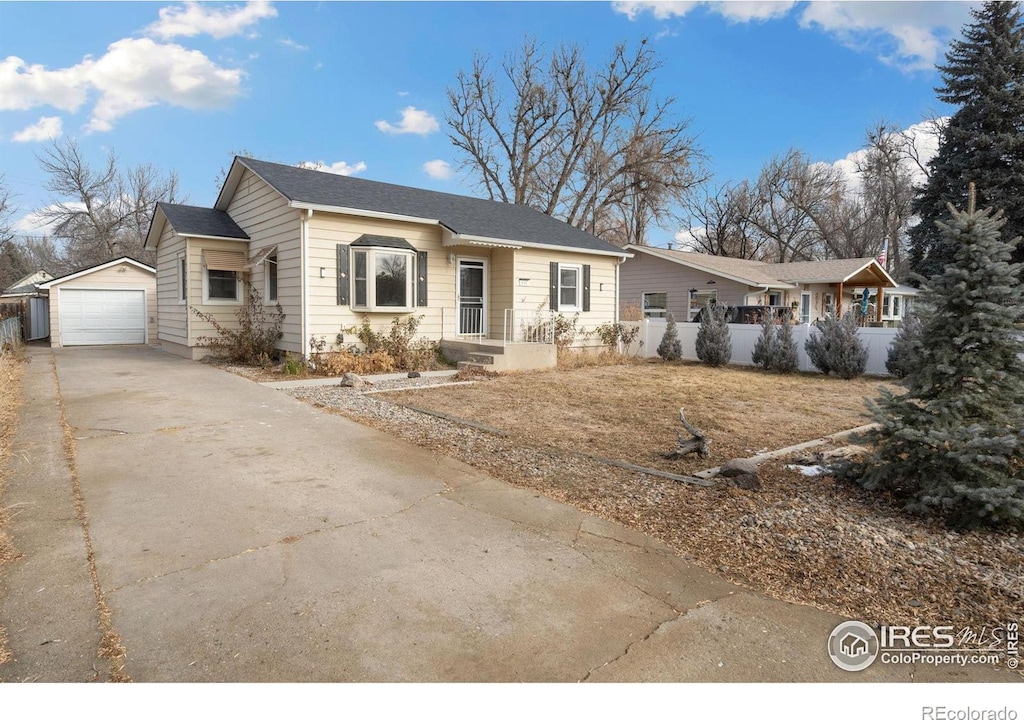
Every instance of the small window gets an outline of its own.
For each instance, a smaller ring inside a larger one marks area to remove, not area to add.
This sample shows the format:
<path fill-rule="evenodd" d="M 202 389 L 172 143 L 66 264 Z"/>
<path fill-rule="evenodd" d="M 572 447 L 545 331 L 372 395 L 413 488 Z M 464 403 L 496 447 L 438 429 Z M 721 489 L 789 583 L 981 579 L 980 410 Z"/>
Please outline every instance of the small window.
<path fill-rule="evenodd" d="M 704 290 L 690 293 L 689 315 L 688 320 L 692 321 L 705 306 L 709 302 L 713 305 L 717 304 L 717 290 Z"/>
<path fill-rule="evenodd" d="M 781 292 L 772 292 L 768 294 L 769 303 L 768 303 L 770 307 L 781 307 L 783 302 L 783 297 Z"/>
<path fill-rule="evenodd" d="M 207 288 L 206 299 L 216 301 L 237 301 L 239 298 L 238 287 L 238 273 L 234 271 L 207 269 Z"/>
<path fill-rule="evenodd" d="M 179 287 L 179 301 L 183 303 L 187 301 L 187 288 L 188 280 L 186 256 L 180 255 L 178 263 Z"/>
<path fill-rule="evenodd" d="M 353 263 L 354 300 L 353 307 L 366 311 L 399 312 L 411 310 L 413 294 L 412 283 L 413 274 L 412 267 L 414 252 L 399 250 L 372 248 L 368 249 L 352 249 Z"/>
<path fill-rule="evenodd" d="M 663 292 L 645 292 L 642 297 L 642 304 L 644 317 L 649 317 L 659 318 L 667 316 L 667 293 Z"/>
<path fill-rule="evenodd" d="M 580 311 L 581 307 L 580 299 L 581 273 L 581 267 L 574 265 L 559 265 L 558 282 L 558 310 Z"/>
<path fill-rule="evenodd" d="M 266 286 L 265 290 L 266 300 L 269 302 L 277 302 L 278 298 L 278 273 L 277 256 L 275 254 L 268 257 L 264 262 Z"/>

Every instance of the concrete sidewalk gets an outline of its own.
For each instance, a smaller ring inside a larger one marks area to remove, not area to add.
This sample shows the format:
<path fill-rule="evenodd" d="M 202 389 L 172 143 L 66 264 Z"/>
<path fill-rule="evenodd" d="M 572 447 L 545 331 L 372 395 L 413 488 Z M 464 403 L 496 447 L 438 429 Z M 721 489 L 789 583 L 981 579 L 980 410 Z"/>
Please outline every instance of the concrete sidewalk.
<path fill-rule="evenodd" d="M 10 532 L 21 557 L 0 572 L 0 623 L 7 631 L 12 660 L 0 666 L 0 682 L 80 682 L 104 678 L 105 663 L 97 659 L 100 637 L 95 593 L 89 571 L 82 526 L 76 514 L 70 469 L 64 450 L 53 358 L 50 349 L 28 347 L 23 381 L 22 400 L 12 451 L 11 475 L 1 502 L 10 512 Z"/>
<path fill-rule="evenodd" d="M 101 582 L 127 652 L 127 672 L 135 681 L 672 681 L 753 681 L 1010 680 L 1015 676 L 992 670 L 874 666 L 858 674 L 835 669 L 825 653 L 828 634 L 843 618 L 742 590 L 688 563 L 655 540 L 496 480 L 474 469 L 222 371 L 145 348 L 80 348 L 55 351 L 67 416 L 77 439 L 78 466 Z M 26 432 L 39 430 L 53 419 L 41 416 L 27 420 Z"/>

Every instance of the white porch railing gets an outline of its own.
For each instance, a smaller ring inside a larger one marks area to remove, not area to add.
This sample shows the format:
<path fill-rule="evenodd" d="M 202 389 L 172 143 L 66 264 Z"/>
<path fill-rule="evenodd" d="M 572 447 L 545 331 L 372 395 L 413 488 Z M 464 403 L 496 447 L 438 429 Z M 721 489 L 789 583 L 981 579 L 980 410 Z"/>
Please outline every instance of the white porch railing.
<path fill-rule="evenodd" d="M 503 340 L 505 344 L 527 343 L 550 344 L 554 342 L 554 313 L 535 310 L 509 308 L 504 310 L 504 329 Z"/>
<path fill-rule="evenodd" d="M 483 312 L 482 308 L 468 308 L 462 307 L 457 309 L 457 321 L 456 328 L 458 337 L 470 340 L 477 340 L 486 338 Z"/>

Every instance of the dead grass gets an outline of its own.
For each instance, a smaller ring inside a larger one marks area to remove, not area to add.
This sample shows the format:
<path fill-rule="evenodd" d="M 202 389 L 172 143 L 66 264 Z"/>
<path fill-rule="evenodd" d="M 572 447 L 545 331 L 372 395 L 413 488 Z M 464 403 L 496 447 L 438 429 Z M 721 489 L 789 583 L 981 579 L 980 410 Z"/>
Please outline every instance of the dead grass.
<path fill-rule="evenodd" d="M 513 437 L 531 446 L 546 445 L 608 457 L 671 472 L 691 473 L 728 460 L 798 443 L 868 423 L 864 398 L 876 397 L 884 381 L 873 379 L 841 380 L 808 374 L 785 376 L 738 368 L 711 368 L 698 364 L 658 364 L 583 367 L 568 371 L 507 375 L 471 386 L 441 387 L 430 392 L 394 393 L 389 399 L 469 419 L 509 431 Z M 660 455 L 675 446 L 679 407 L 685 408 L 687 418 L 712 438 L 710 459 L 665 460 Z"/>
<path fill-rule="evenodd" d="M 16 421 L 16 412 L 20 402 L 21 382 L 23 371 L 23 357 L 10 353 L 0 353 L 0 568 L 18 558 L 18 553 L 7 530 L 9 516 L 3 501 L 6 482 L 9 477 L 11 450 Z M 0 665 L 10 660 L 10 653 L 6 646 L 6 632 L 0 625 Z"/>
<path fill-rule="evenodd" d="M 95 594 L 99 628 L 101 636 L 97 656 L 108 661 L 109 665 L 107 680 L 111 682 L 132 682 L 126 670 L 126 650 L 117 631 L 113 626 L 112 615 L 99 579 L 88 518 L 80 485 L 77 464 L 76 441 L 67 420 L 55 363 L 53 367 L 53 376 L 57 394 L 57 400 L 63 432 L 63 444 L 66 458 L 71 475 L 73 497 L 77 516 L 82 528 L 90 576 Z"/>

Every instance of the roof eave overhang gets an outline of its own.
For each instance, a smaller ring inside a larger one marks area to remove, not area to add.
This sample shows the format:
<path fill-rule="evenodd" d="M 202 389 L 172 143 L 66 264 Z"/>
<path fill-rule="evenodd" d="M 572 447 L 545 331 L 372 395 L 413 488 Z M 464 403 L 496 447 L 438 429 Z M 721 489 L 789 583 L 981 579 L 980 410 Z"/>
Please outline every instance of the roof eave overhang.
<path fill-rule="evenodd" d="M 163 231 L 164 226 L 167 221 L 166 216 L 158 204 L 154 211 L 143 247 L 144 250 L 155 251 L 159 242 L 159 238 Z"/>
<path fill-rule="evenodd" d="M 241 242 L 245 243 L 250 242 L 250 238 L 242 238 L 226 236 L 209 235 L 189 233 L 178 233 L 182 238 L 192 239 L 211 240 L 222 241 Z"/>
<path fill-rule="evenodd" d="M 323 212 L 344 214 L 379 219 L 391 220 L 421 224 L 436 225 L 443 225 L 440 221 L 436 219 L 412 216 L 340 206 L 310 203 L 299 201 L 291 201 L 288 206 L 302 210 L 311 210 L 315 212 Z"/>
<path fill-rule="evenodd" d="M 525 248 L 546 250 L 624 258 L 633 257 L 630 253 L 624 251 L 610 251 L 572 246 L 557 245 L 482 236 L 447 231 L 441 243 L 446 246 L 473 245 L 517 249 Z"/>
<path fill-rule="evenodd" d="M 709 268 L 700 264 L 689 262 L 681 258 L 666 256 L 637 245 L 630 245 L 631 248 L 653 257 L 675 263 L 685 267 L 703 272 L 750 287 L 774 289 L 794 289 L 798 286 L 783 281 L 771 282 L 759 282 L 750 278 L 745 278 L 721 271 Z"/>

